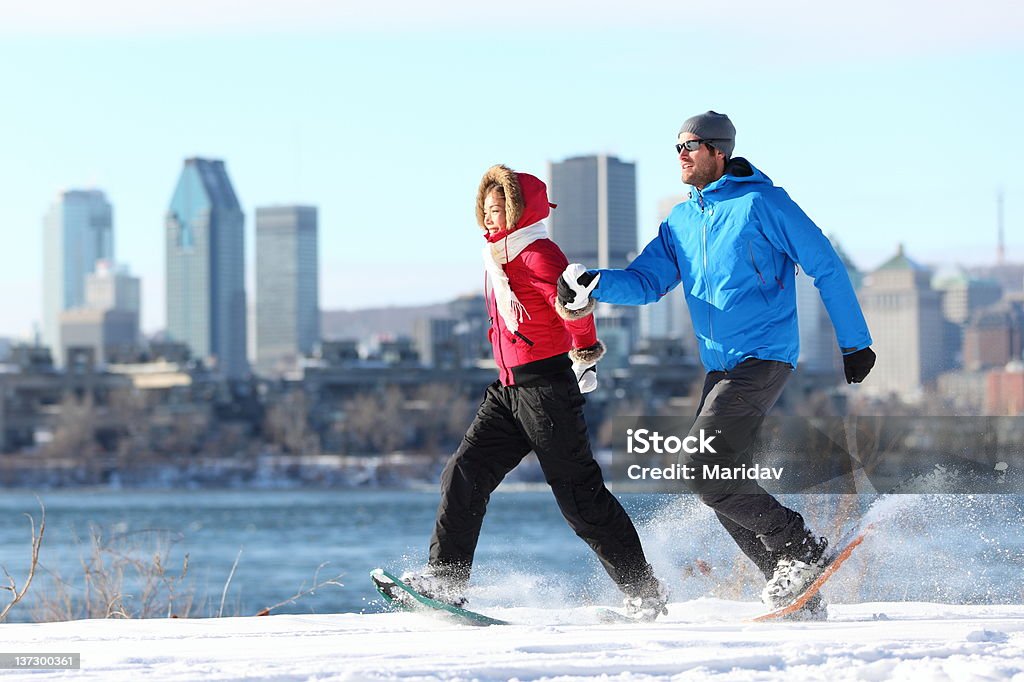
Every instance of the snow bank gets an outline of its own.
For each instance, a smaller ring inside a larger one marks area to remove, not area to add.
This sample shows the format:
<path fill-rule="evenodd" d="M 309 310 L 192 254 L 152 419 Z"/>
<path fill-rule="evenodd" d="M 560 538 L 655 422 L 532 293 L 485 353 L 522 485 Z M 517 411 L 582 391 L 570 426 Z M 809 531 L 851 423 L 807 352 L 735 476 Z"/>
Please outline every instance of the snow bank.
<path fill-rule="evenodd" d="M 0 625 L 4 652 L 81 652 L 81 671 L 4 671 L 4 680 L 102 680 L 106 682 L 145 680 L 540 680 L 783 679 L 876 680 L 977 679 L 1024 680 L 1024 606 L 957 606 L 922 603 L 873 603 L 831 606 L 831 622 L 752 624 L 743 620 L 760 612 L 759 604 L 709 599 L 671 604 L 669 616 L 652 624 L 598 625 L 593 607 L 564 610 L 513 608 L 487 610 L 489 614 L 518 624 L 485 628 L 458 625 L 424 615 L 401 613 L 130 621 L 119 620 Z"/>

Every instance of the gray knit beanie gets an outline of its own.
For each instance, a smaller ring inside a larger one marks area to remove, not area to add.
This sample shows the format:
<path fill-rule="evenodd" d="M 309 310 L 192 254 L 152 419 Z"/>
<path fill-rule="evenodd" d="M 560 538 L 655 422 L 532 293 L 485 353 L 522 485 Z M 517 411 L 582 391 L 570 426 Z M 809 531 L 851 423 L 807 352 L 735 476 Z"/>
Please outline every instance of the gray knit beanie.
<path fill-rule="evenodd" d="M 731 157 L 734 150 L 736 130 L 733 124 L 727 115 L 711 111 L 693 116 L 687 119 L 680 128 L 679 133 L 691 133 L 696 135 L 724 153 L 727 159 Z"/>

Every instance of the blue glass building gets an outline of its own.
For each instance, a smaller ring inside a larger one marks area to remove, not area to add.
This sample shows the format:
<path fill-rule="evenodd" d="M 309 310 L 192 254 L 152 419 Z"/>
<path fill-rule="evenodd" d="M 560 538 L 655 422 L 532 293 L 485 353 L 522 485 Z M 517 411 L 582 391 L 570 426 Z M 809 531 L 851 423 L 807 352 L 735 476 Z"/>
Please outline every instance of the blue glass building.
<path fill-rule="evenodd" d="M 191 158 L 186 160 L 172 198 L 166 220 L 167 332 L 172 340 L 187 343 L 194 357 L 201 358 L 228 378 L 238 378 L 247 374 L 247 316 L 244 267 L 244 216 L 222 160 Z"/>
<path fill-rule="evenodd" d="M 102 191 L 94 190 L 71 190 L 62 192 L 51 206 L 44 219 L 43 318 L 43 340 L 55 357 L 58 365 L 62 365 L 60 329 L 60 316 L 63 311 L 82 306 L 85 302 L 86 277 L 95 270 L 96 262 L 100 260 L 112 260 L 114 255 L 112 206 Z"/>

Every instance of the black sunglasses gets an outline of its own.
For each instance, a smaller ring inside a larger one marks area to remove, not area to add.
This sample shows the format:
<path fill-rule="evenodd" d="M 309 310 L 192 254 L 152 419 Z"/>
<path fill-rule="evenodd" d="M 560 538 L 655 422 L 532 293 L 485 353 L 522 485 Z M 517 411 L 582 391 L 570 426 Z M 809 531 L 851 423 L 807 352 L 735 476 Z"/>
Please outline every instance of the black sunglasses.
<path fill-rule="evenodd" d="M 676 144 L 675 149 L 679 155 L 684 149 L 689 152 L 693 152 L 698 150 L 701 144 L 707 144 L 712 147 L 711 142 L 724 141 L 719 139 L 710 138 L 704 139 L 688 140 L 682 143 Z"/>

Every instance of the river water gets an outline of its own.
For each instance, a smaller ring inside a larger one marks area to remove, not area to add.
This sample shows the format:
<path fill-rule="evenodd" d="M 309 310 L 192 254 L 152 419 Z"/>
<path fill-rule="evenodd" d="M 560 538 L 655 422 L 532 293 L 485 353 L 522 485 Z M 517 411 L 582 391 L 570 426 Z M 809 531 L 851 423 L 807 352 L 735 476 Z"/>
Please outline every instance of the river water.
<path fill-rule="evenodd" d="M 398 571 L 424 563 L 438 499 L 437 490 L 252 491 L 49 491 L 38 493 L 47 513 L 39 568 L 27 598 L 8 615 L 11 622 L 88 616 L 80 606 L 90 590 L 94 598 L 101 578 L 94 563 L 89 582 L 84 567 L 100 557 L 107 571 L 124 575 L 108 593 L 118 593 L 126 613 L 137 612 L 146 596 L 144 575 L 153 576 L 153 556 L 160 555 L 164 581 L 156 580 L 148 615 L 167 615 L 168 583 L 176 594 L 172 613 L 197 617 L 252 614 L 288 599 L 313 584 L 318 567 L 320 581 L 340 575 L 341 586 L 330 584 L 274 609 L 274 613 L 376 612 L 382 608 L 366 574 L 377 565 Z M 1022 603 L 1024 595 L 1024 497 L 1008 495 L 900 495 L 881 501 L 890 508 L 864 545 L 830 584 L 828 595 L 833 601 L 936 601 L 950 603 Z M 567 528 L 548 489 L 519 487 L 493 495 L 478 550 L 470 600 L 475 606 L 616 603 L 617 593 L 588 547 Z M 679 601 L 710 595 L 754 600 L 762 584 L 708 510 L 688 495 L 627 494 L 619 497 L 636 522 L 649 558 Z M 0 495 L 0 564 L 22 585 L 29 558 L 29 514 L 39 519 L 39 504 L 33 494 L 19 491 Z M 835 510 L 841 507 L 850 519 L 863 514 L 876 499 L 791 495 L 783 499 L 803 513 L 820 533 L 833 536 Z M 185 578 L 175 582 L 186 553 L 190 560 Z M 94 535 L 103 551 L 93 550 Z"/>

